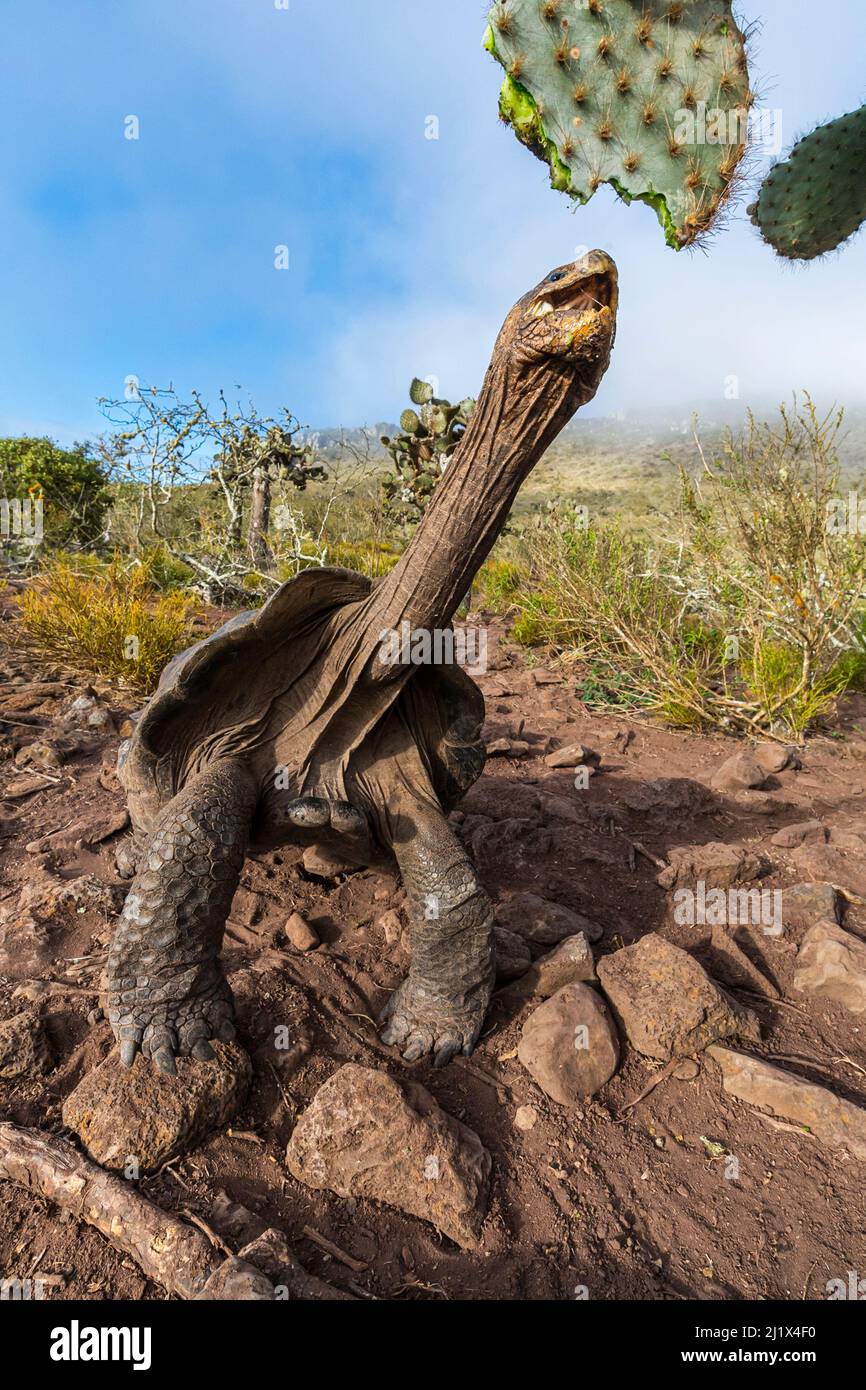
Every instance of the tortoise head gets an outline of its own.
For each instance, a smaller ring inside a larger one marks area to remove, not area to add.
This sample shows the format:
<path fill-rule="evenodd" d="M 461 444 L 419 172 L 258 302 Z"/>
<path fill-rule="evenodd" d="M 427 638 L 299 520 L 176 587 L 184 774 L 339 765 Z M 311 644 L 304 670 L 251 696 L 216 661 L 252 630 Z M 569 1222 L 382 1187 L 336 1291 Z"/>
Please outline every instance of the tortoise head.
<path fill-rule="evenodd" d="M 496 354 L 512 380 L 536 376 L 539 368 L 554 375 L 571 387 L 569 394 L 572 411 L 593 397 L 607 368 L 615 336 L 618 295 L 618 278 L 615 263 L 606 253 L 595 249 L 574 263 L 558 267 L 515 305 L 504 325 L 498 341 Z"/>

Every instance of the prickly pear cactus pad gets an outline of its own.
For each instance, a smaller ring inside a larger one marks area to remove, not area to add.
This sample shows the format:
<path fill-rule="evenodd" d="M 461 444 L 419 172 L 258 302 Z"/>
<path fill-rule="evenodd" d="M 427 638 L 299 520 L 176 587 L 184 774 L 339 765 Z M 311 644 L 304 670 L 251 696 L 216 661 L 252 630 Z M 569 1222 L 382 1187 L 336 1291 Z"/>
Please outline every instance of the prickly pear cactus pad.
<path fill-rule="evenodd" d="M 732 181 L 746 150 L 750 91 L 745 37 L 733 18 L 731 0 L 497 0 L 490 11 L 485 45 L 506 70 L 499 111 L 523 143 L 550 165 L 552 186 L 585 203 L 603 183 L 611 184 L 626 202 L 643 201 L 655 208 L 669 245 L 679 249 L 692 243 L 710 227 L 730 193 Z"/>
<path fill-rule="evenodd" d="M 811 260 L 838 247 L 866 221 L 866 110 L 865 106 L 817 129 L 798 143 L 788 158 L 771 171 L 751 212 L 752 218 L 766 239 L 781 256 L 791 259 Z"/>

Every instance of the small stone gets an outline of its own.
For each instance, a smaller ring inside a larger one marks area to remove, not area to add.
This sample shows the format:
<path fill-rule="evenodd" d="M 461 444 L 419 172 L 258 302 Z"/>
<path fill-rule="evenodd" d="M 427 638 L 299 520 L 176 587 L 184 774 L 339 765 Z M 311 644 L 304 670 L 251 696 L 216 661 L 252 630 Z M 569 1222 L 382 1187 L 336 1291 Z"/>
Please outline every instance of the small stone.
<path fill-rule="evenodd" d="M 819 820 L 810 820 L 785 827 L 779 831 L 772 837 L 771 842 L 774 846 L 785 848 L 795 848 L 806 843 L 826 843 L 827 837 L 826 829 Z"/>
<path fill-rule="evenodd" d="M 489 743 L 486 748 L 488 756 L 506 756 L 518 758 L 527 756 L 533 751 L 530 744 L 526 740 L 500 738 Z"/>
<path fill-rule="evenodd" d="M 61 750 L 54 745 L 43 741 L 35 741 L 19 750 L 14 759 L 15 765 L 19 767 L 33 767 L 51 770 L 59 769 L 63 760 Z"/>
<path fill-rule="evenodd" d="M 289 942 L 299 951 L 308 951 L 314 949 L 320 945 L 320 937 L 316 931 L 299 912 L 293 912 L 288 919 L 284 928 L 285 935 Z"/>
<path fill-rule="evenodd" d="M 502 927 L 494 926 L 494 935 L 497 984 L 516 980 L 525 974 L 530 968 L 532 962 L 530 949 L 525 939 Z"/>
<path fill-rule="evenodd" d="M 866 942 L 844 930 L 834 922 L 816 922 L 805 935 L 798 957 L 794 983 L 796 989 L 828 997 L 842 1004 L 854 1014 L 866 1013 Z"/>
<path fill-rule="evenodd" d="M 586 984 L 574 983 L 564 987 L 534 1010 L 524 1025 L 518 1052 L 519 1059 L 545 1093 L 560 1104 L 571 1105 L 596 1092 L 614 1075 L 619 1062 L 619 1044 L 615 1028 L 600 996 Z"/>
<path fill-rule="evenodd" d="M 52 1065 L 51 1055 L 39 1015 L 33 1010 L 26 1010 L 0 1023 L 0 1078 L 7 1079 L 38 1076 L 49 1070 Z"/>
<path fill-rule="evenodd" d="M 496 919 L 498 924 L 536 944 L 554 945 L 568 937 L 583 932 L 589 941 L 597 941 L 603 934 L 603 928 L 577 912 L 531 893 L 523 893 L 514 895 L 496 906 Z"/>
<path fill-rule="evenodd" d="M 592 949 L 585 934 L 581 932 L 566 938 L 550 951 L 541 956 L 524 974 L 509 987 L 507 993 L 509 997 L 548 999 L 567 984 L 597 980 Z"/>
<path fill-rule="evenodd" d="M 706 889 L 725 889 L 735 885 L 753 880 L 760 869 L 760 861 L 756 856 L 739 847 L 718 842 L 712 842 L 708 844 L 671 849 L 668 854 L 669 866 L 658 875 L 656 881 L 662 888 L 671 889 L 695 886 L 702 882 Z"/>
<path fill-rule="evenodd" d="M 825 1088 L 759 1059 L 718 1046 L 712 1046 L 707 1051 L 721 1067 L 725 1092 L 784 1121 L 801 1126 L 815 1138 L 831 1147 L 847 1150 L 855 1159 L 866 1162 L 866 1111 L 838 1097 Z"/>
<path fill-rule="evenodd" d="M 597 768 L 601 761 L 601 755 L 579 743 L 565 746 L 550 753 L 544 758 L 544 763 L 549 767 L 555 769 L 563 768 L 567 769 L 585 766 Z"/>
<path fill-rule="evenodd" d="M 287 1148 L 286 1163 L 293 1176 L 315 1190 L 329 1190 L 341 1197 L 373 1199 L 427 1221 L 463 1248 L 476 1249 L 487 1203 L 491 1158 L 475 1132 L 445 1112 L 423 1087 L 350 1062 L 334 1073 L 318 1092 L 297 1123 Z"/>
<path fill-rule="evenodd" d="M 515 1113 L 514 1120 L 516 1128 L 524 1132 L 528 1132 L 536 1125 L 538 1118 L 538 1112 L 533 1106 L 529 1105 L 519 1106 Z"/>
<path fill-rule="evenodd" d="M 751 753 L 743 752 L 734 755 L 728 759 L 716 770 L 711 779 L 711 787 L 716 791 L 729 792 L 762 787 L 766 780 L 768 773 L 755 756 Z"/>
<path fill-rule="evenodd" d="M 400 943 L 403 932 L 403 925 L 399 913 L 393 909 L 389 909 L 376 919 L 376 925 L 383 933 L 387 944 L 392 945 Z"/>
<path fill-rule="evenodd" d="M 62 1105 L 63 1122 L 77 1133 L 91 1158 L 105 1168 L 120 1172 L 133 1162 L 141 1173 L 149 1173 L 198 1144 L 206 1135 L 230 1122 L 246 1096 L 253 1071 L 248 1056 L 237 1044 L 212 1041 L 215 1059 L 208 1062 L 186 1057 L 177 1058 L 177 1076 L 167 1076 L 139 1053 L 131 1069 L 123 1067 L 115 1049 L 94 1071 L 88 1072 Z"/>
<path fill-rule="evenodd" d="M 819 883 L 800 883 L 782 890 L 782 918 L 785 927 L 809 927 L 817 921 L 831 920 L 838 923 L 841 919 L 839 894 L 831 884 Z"/>
<path fill-rule="evenodd" d="M 753 757 L 767 775 L 774 775 L 788 768 L 796 759 L 796 749 L 779 744 L 769 743 L 756 746 Z"/>
<path fill-rule="evenodd" d="M 93 710 L 86 720 L 86 727 L 95 731 L 109 733 L 114 732 L 114 721 L 109 710 L 103 707 Z"/>
<path fill-rule="evenodd" d="M 71 726 L 80 726 L 99 705 L 92 691 L 88 690 L 73 701 L 65 715 L 65 721 Z"/>
<path fill-rule="evenodd" d="M 733 1000 L 703 969 L 691 955 L 655 933 L 649 933 L 638 942 L 601 959 L 597 967 L 600 981 L 630 1042 L 641 1054 L 665 1061 L 694 1053 L 725 1037 L 742 1036 L 758 1041 L 761 1035 L 756 1016 Z"/>

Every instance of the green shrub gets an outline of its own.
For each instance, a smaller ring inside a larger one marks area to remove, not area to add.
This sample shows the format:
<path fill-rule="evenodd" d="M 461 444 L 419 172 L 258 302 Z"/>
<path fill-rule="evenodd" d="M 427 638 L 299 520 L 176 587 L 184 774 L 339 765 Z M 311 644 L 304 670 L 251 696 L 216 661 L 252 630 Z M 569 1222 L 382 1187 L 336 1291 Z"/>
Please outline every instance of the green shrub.
<path fill-rule="evenodd" d="M 105 471 L 100 463 L 90 454 L 88 444 L 76 444 L 70 449 L 62 449 L 47 437 L 0 438 L 0 496 L 9 499 L 42 498 L 44 543 L 53 550 L 85 548 L 96 545 L 104 531 L 110 500 Z"/>
<path fill-rule="evenodd" d="M 513 604 L 517 595 L 525 585 L 528 577 L 526 567 L 512 560 L 501 558 L 489 558 L 481 568 L 476 581 L 479 590 L 488 606 L 498 610 L 506 609 Z"/>

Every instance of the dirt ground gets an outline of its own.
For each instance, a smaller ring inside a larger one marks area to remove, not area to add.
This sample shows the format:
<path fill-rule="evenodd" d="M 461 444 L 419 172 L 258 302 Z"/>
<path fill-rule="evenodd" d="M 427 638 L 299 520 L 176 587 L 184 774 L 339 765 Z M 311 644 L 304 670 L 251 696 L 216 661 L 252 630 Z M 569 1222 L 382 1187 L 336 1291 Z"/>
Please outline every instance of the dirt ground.
<path fill-rule="evenodd" d="M 669 1078 L 629 1108 L 661 1067 L 624 1045 L 622 1068 L 600 1093 L 576 1109 L 563 1108 L 545 1097 L 514 1054 L 529 1007 L 495 1001 L 475 1055 L 436 1072 L 426 1061 L 408 1066 L 379 1040 L 372 1022 L 406 969 L 401 942 L 386 942 L 380 916 L 403 901 L 397 878 L 368 870 L 319 881 L 303 870 L 299 852 L 283 851 L 247 860 L 225 943 L 225 966 L 237 1001 L 240 1039 L 254 1058 L 254 1080 L 247 1104 L 230 1129 L 141 1183 L 141 1191 L 164 1208 L 208 1218 L 221 1190 L 283 1230 L 308 1269 L 361 1298 L 470 1300 L 615 1299 L 823 1299 L 828 1281 L 866 1267 L 866 1199 L 860 1166 L 807 1135 L 786 1130 L 725 1096 L 715 1064 L 700 1056 L 693 1080 Z M 530 665 L 493 624 L 489 672 L 479 680 L 488 702 L 488 736 L 529 743 L 523 757 L 495 756 L 455 816 L 494 902 L 528 891 L 582 912 L 604 928 L 595 954 L 608 953 L 654 929 L 692 952 L 724 982 L 707 927 L 677 926 L 649 855 L 662 862 L 671 848 L 723 840 L 761 856 L 765 888 L 783 887 L 804 877 L 770 838 L 782 827 L 816 817 L 839 831 L 866 832 L 866 701 L 848 700 L 835 733 L 811 738 L 800 752 L 801 767 L 780 772 L 767 791 L 721 796 L 705 790 L 714 770 L 742 744 L 661 730 L 638 721 L 586 714 L 566 676 Z M 494 1159 L 490 1206 L 479 1251 L 462 1251 L 426 1224 L 383 1206 L 310 1191 L 288 1174 L 283 1155 L 296 1119 L 329 1075 L 349 1060 L 419 1080 L 447 1111 L 475 1129 Z M 55 1064 L 44 1076 L 0 1084 L 0 1118 L 61 1134 L 62 1100 L 113 1045 L 109 1025 L 92 1015 L 114 912 L 109 894 L 61 913 L 50 933 L 52 958 L 38 976 L 55 984 L 39 998 Z M 123 900 L 114 860 L 119 834 L 88 850 L 59 844 L 41 852 L 34 842 L 87 816 L 123 811 L 123 796 L 113 770 L 120 734 L 108 729 L 86 737 L 42 790 L 0 802 L 0 913 L 42 874 L 67 879 L 93 874 Z M 781 1001 L 739 994 L 761 1019 L 764 1042 L 750 1049 L 866 1107 L 866 1026 L 842 1007 L 792 988 L 798 930 L 771 937 L 752 929 L 748 952 L 781 993 Z M 0 1276 L 53 1277 L 53 1298 L 160 1299 L 166 1296 L 94 1231 L 60 1218 L 55 1207 L 0 1182 Z M 0 790 L 27 777 L 11 761 L 19 747 L 48 733 L 86 686 L 60 671 L 29 669 L 8 647 L 0 658 Z M 601 753 L 601 771 L 579 792 L 568 771 L 552 771 L 542 759 L 552 746 L 579 741 Z M 647 782 L 678 777 L 698 786 L 684 811 L 668 804 L 636 810 Z M 866 937 L 866 872 L 851 855 L 846 928 Z M 281 931 L 293 909 L 315 924 L 323 944 L 306 955 L 294 950 Z M 278 1024 L 290 1024 L 298 1043 L 289 1065 L 276 1074 L 267 1042 Z M 0 1020 L 21 1011 L 20 972 L 0 978 Z M 130 697 L 100 686 L 118 730 L 134 706 Z M 328 1256 L 306 1228 L 337 1244 L 356 1268 Z M 528 1105 L 538 1114 L 531 1130 L 517 1128 L 514 1113 Z M 736 1155 L 740 1176 L 732 1181 L 723 1153 Z"/>

